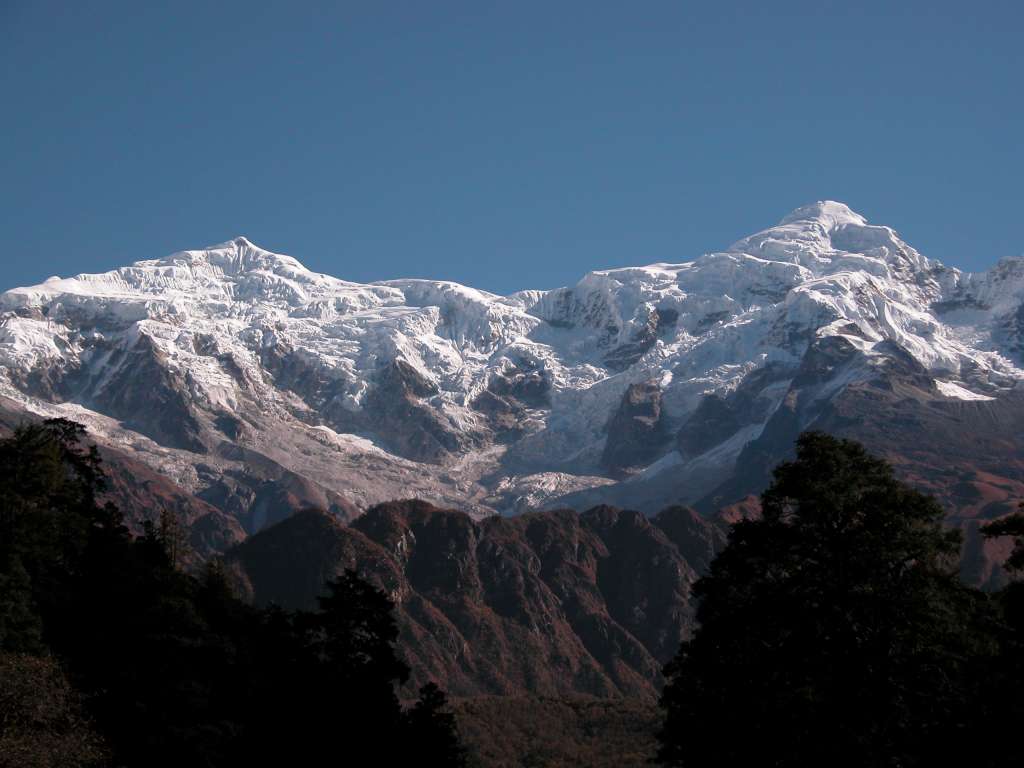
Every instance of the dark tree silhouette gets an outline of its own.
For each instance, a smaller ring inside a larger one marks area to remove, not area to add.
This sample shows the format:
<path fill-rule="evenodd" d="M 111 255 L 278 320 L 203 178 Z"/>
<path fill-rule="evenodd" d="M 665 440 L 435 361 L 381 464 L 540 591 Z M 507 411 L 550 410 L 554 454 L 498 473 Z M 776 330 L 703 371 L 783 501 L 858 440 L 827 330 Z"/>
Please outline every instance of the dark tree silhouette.
<path fill-rule="evenodd" d="M 1024 717 L 1024 584 L 1019 578 L 1024 570 L 1024 513 L 1019 512 L 988 524 L 982 528 L 984 535 L 991 537 L 1011 536 L 1014 540 L 1014 548 L 1005 565 L 1012 578 L 1009 584 L 995 596 L 1000 609 L 999 620 L 994 632 L 999 641 L 999 655 L 994 659 L 984 658 L 975 660 L 975 677 L 981 681 L 980 691 L 973 697 L 976 702 L 974 731 L 979 748 L 973 764 L 981 767 L 1008 768 L 1022 764 L 1022 754 L 1017 731 Z"/>
<path fill-rule="evenodd" d="M 346 570 L 340 577 L 326 582 L 326 594 L 319 598 L 320 611 L 307 615 L 310 647 L 317 657 L 331 664 L 335 673 L 344 678 L 368 677 L 383 680 L 393 680 L 403 683 L 408 679 L 409 669 L 396 655 L 393 645 L 398 639 L 398 630 L 391 612 L 393 605 L 388 596 L 361 579 L 354 570 Z"/>
<path fill-rule="evenodd" d="M 1024 571 L 1024 502 L 1020 506 L 1022 511 L 1005 517 L 983 526 L 982 531 L 986 537 L 997 537 L 1008 536 L 1014 538 L 1014 548 L 1005 564 L 1006 569 L 1015 572 Z"/>
<path fill-rule="evenodd" d="M 256 726 L 245 740 L 256 758 L 309 761 L 343 743 L 346 749 L 373 755 L 381 765 L 397 765 L 429 759 L 432 765 L 462 767 L 464 756 L 444 694 L 435 686 L 425 686 L 413 708 L 404 711 L 396 695 L 396 686 L 408 680 L 409 668 L 397 656 L 394 647 L 398 634 L 389 597 L 360 578 L 354 571 L 348 570 L 328 583 L 318 611 L 291 614 L 273 608 L 265 614 L 272 644 L 260 653 L 270 667 L 274 658 L 282 675 L 270 678 L 270 690 L 254 700 L 289 701 L 288 710 L 270 709 L 272 718 L 253 717 Z M 282 730 L 293 736 L 285 742 L 278 737 Z M 281 665 L 282 655 L 291 652 L 291 659 Z"/>
<path fill-rule="evenodd" d="M 380 765 L 396 764 L 415 758 L 439 765 L 462 765 L 451 721 L 444 711 L 443 693 L 431 689 L 417 706 L 403 711 L 395 691 L 409 674 L 393 648 L 397 636 L 390 599 L 350 571 L 328 584 L 319 611 L 303 612 L 253 608 L 236 599 L 222 564 L 212 560 L 197 577 L 181 571 L 180 529 L 166 515 L 136 540 L 129 535 L 116 508 L 96 503 L 104 481 L 97 449 L 84 445 L 84 429 L 68 421 L 56 420 L 19 428 L 11 438 L 0 440 L 0 653 L 54 654 L 66 667 L 71 687 L 83 694 L 89 715 L 109 748 L 113 765 L 152 766 L 318 765 L 327 756 L 374 755 Z M 21 765 L 48 759 L 46 749 L 66 742 L 40 740 L 38 752 L 16 732 Z M 28 661 L 0 668 L 0 691 L 14 683 L 18 669 L 39 669 L 28 655 L 6 657 Z M 51 730 L 43 735 L 86 737 L 86 730 Z M 76 759 L 83 765 L 95 754 L 88 742 Z"/>
<path fill-rule="evenodd" d="M 63 419 L 54 419 L 16 429 L 12 437 L 0 441 L 0 647 L 13 651 L 40 652 L 44 646 L 42 614 L 55 614 L 69 583 L 79 575 L 89 542 L 109 535 L 118 540 L 128 535 L 115 512 L 96 505 L 96 497 L 104 485 L 96 447 L 83 447 L 84 427 Z"/>
<path fill-rule="evenodd" d="M 466 761 L 466 754 L 458 738 L 455 716 L 449 711 L 446 697 L 442 690 L 434 683 L 429 683 L 420 689 L 420 698 L 412 709 L 407 713 L 408 723 L 408 744 L 415 745 L 414 750 L 422 750 L 427 754 L 431 754 L 444 765 L 453 766 L 463 766 Z"/>
<path fill-rule="evenodd" d="M 692 766 L 905 766 L 946 763 L 967 746 L 969 659 L 987 653 L 984 638 L 967 631 L 982 621 L 985 599 L 960 584 L 956 575 L 959 535 L 940 526 L 943 513 L 937 502 L 897 481 L 887 463 L 869 455 L 859 444 L 810 431 L 798 439 L 796 460 L 777 467 L 771 487 L 762 496 L 763 519 L 734 524 L 727 546 L 697 585 L 699 629 L 665 671 L 669 679 L 661 701 L 666 713 L 659 756 L 665 764 Z"/>
<path fill-rule="evenodd" d="M 0 647 L 14 652 L 31 653 L 41 653 L 46 649 L 42 639 L 42 623 L 34 604 L 31 578 L 22 563 L 20 555 L 8 552 L 0 569 Z"/>

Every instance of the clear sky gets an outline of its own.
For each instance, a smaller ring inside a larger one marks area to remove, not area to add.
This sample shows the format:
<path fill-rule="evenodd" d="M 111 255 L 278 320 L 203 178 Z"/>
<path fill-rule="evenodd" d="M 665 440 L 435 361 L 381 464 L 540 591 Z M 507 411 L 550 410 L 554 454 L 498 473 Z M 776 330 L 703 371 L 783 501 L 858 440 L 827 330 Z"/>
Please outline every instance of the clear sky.
<path fill-rule="evenodd" d="M 313 3 L 0 0 L 0 288 L 38 282 L 50 275 L 99 271 L 244 234 L 263 247 L 294 255 L 312 269 L 359 281 L 411 276 L 451 279 L 498 292 L 569 284 L 591 269 L 694 258 L 769 225 L 797 206 L 822 198 L 842 200 L 877 223 L 890 224 L 923 253 L 967 269 L 983 269 L 1002 256 L 1023 254 L 1024 192 L 1024 2 L 661 2 L 432 0 Z"/>

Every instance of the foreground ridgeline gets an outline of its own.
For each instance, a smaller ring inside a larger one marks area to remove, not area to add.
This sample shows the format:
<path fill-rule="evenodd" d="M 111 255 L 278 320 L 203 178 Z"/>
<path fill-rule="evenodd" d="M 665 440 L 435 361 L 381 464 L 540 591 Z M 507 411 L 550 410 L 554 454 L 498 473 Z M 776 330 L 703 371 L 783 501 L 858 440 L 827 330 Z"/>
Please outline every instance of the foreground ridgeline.
<path fill-rule="evenodd" d="M 346 526 L 316 510 L 298 513 L 202 563 L 172 514 L 154 515 L 133 537 L 116 507 L 98 502 L 106 480 L 101 455 L 75 422 L 52 420 L 19 428 L 0 442 L 0 766 L 156 766 L 315 765 L 328 755 L 373 755 L 379 765 L 560 766 L 642 766 L 652 758 L 689 768 L 748 766 L 1018 766 L 1016 729 L 1024 714 L 1024 588 L 1014 581 L 995 594 L 967 586 L 958 570 L 960 532 L 943 524 L 943 510 L 934 499 L 896 480 L 889 465 L 854 442 L 811 431 L 799 436 L 795 460 L 779 465 L 757 511 L 751 507 L 707 520 L 680 506 L 653 517 L 606 507 L 483 519 L 413 501 L 379 505 Z M 1024 564 L 1024 517 L 1008 516 L 983 531 L 1016 547 L 1005 564 L 1011 576 Z M 435 681 L 461 698 L 451 706 Z"/>
<path fill-rule="evenodd" d="M 639 513 L 599 506 L 582 514 L 561 510 L 475 520 L 461 511 L 438 508 L 419 500 L 379 504 L 346 527 L 319 511 L 307 510 L 253 536 L 224 556 L 238 593 L 257 604 L 305 608 L 315 605 L 324 581 L 352 568 L 395 599 L 400 645 L 411 668 L 415 685 L 442 679 L 452 695 L 630 696 L 655 701 L 663 679 L 661 670 L 693 627 L 691 587 L 725 540 L 725 526 L 680 507 L 669 508 L 651 520 Z"/>
<path fill-rule="evenodd" d="M 433 765 L 462 765 L 463 759 L 443 693 L 435 686 L 425 686 L 414 704 L 403 709 L 394 686 L 407 680 L 408 670 L 392 646 L 397 636 L 388 598 L 349 571 L 330 581 L 314 610 L 253 609 L 232 596 L 221 568 L 212 560 L 198 577 L 176 571 L 173 526 L 147 526 L 144 537 L 131 538 L 116 509 L 95 503 L 103 482 L 97 451 L 82 447 L 82 428 L 64 420 L 22 428 L 0 444 L 0 753 L 3 766 L 169 766 L 312 765 L 331 753 L 372 754 L 385 766 L 424 760 Z"/>

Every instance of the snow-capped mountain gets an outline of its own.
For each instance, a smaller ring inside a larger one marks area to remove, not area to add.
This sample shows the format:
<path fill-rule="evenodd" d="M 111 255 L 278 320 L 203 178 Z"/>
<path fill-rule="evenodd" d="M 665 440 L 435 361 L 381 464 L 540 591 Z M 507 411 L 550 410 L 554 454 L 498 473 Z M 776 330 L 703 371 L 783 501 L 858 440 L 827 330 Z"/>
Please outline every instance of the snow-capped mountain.
<path fill-rule="evenodd" d="M 986 418 L 1004 432 L 1015 424 L 1024 350 L 1024 259 L 1004 260 L 987 273 L 967 274 L 923 257 L 887 227 L 872 225 L 840 202 L 818 202 L 790 213 L 779 225 L 691 261 L 590 272 L 572 287 L 499 296 L 449 282 L 405 279 L 364 285 L 312 272 L 290 257 L 264 251 L 244 238 L 98 274 L 49 281 L 0 294 L 0 393 L 8 408 L 81 420 L 104 443 L 131 455 L 255 531 L 296 505 L 315 504 L 349 516 L 375 502 L 413 496 L 482 513 L 609 499 L 651 511 L 671 501 L 728 503 L 751 491 L 797 430 L 818 424 L 857 433 L 865 415 L 844 426 L 836 420 L 852 408 L 869 415 L 915 402 L 926 413 L 953 413 L 960 424 Z"/>

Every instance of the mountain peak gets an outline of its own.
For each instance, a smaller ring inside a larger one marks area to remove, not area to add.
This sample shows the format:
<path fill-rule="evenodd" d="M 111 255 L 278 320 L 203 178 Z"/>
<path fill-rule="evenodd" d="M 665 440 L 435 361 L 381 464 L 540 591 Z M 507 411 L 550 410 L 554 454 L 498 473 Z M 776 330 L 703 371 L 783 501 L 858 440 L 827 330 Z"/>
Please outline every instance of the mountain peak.
<path fill-rule="evenodd" d="M 745 238 L 731 245 L 728 251 L 747 254 L 771 261 L 795 263 L 809 269 L 817 276 L 832 272 L 840 264 L 844 270 L 853 269 L 874 274 L 888 273 L 889 266 L 898 265 L 897 271 L 906 275 L 928 269 L 931 263 L 899 238 L 891 227 L 868 224 L 867 219 L 840 202 L 825 200 L 799 207 L 783 218 L 779 224 Z"/>
<path fill-rule="evenodd" d="M 844 203 L 830 200 L 823 200 L 799 207 L 790 213 L 781 220 L 780 226 L 798 222 L 815 221 L 822 223 L 827 229 L 831 230 L 846 224 L 852 224 L 862 226 L 867 224 L 867 219 L 853 210 Z"/>
<path fill-rule="evenodd" d="M 952 421 L 961 417 L 949 401 L 995 397 L 1024 379 L 1024 264 L 1008 260 L 990 273 L 969 276 L 933 265 L 887 227 L 870 224 L 842 203 L 824 200 L 795 210 L 780 224 L 691 261 L 592 271 L 571 287 L 500 297 L 449 282 L 415 279 L 358 284 L 307 270 L 294 259 L 262 249 L 243 237 L 98 274 L 86 274 L 0 294 L 0 411 L 7 400 L 44 414 L 78 418 L 160 470 L 169 467 L 193 489 L 236 510 L 255 528 L 270 518 L 261 479 L 250 491 L 236 482 L 266 455 L 267 477 L 280 482 L 284 470 L 360 506 L 412 495 L 489 512 L 620 499 L 634 506 L 656 497 L 696 501 L 729 476 L 747 445 L 789 446 L 788 429 L 818 424 L 818 405 L 879 377 L 905 376 L 922 402 L 935 400 Z M 273 495 L 314 499 L 297 484 Z"/>
<path fill-rule="evenodd" d="M 202 249 L 182 251 L 160 260 L 155 263 L 166 265 L 185 262 L 191 265 L 206 264 L 223 270 L 225 274 L 234 275 L 257 271 L 265 271 L 303 275 L 310 274 L 309 270 L 294 257 L 269 251 L 255 244 L 245 236 L 240 235 L 232 239 Z"/>

